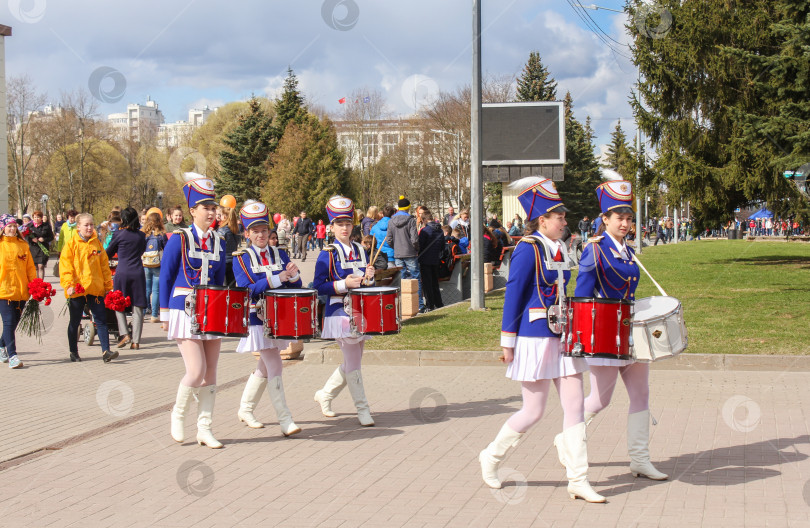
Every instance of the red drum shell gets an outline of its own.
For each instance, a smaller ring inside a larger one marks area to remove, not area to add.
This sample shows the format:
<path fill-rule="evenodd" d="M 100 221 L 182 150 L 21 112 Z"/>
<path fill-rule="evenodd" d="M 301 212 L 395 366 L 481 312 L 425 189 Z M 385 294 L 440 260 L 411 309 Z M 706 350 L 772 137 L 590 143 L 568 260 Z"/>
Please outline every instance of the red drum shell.
<path fill-rule="evenodd" d="M 311 289 L 276 289 L 264 291 L 264 305 L 265 335 L 279 339 L 310 339 L 315 337 L 316 331 L 317 309 L 317 290 Z"/>
<path fill-rule="evenodd" d="M 369 287 L 350 290 L 348 294 L 350 298 L 351 313 L 347 314 L 352 319 L 352 325 L 357 333 L 363 335 L 386 335 L 400 333 L 401 323 L 399 297 L 400 288 L 392 287 Z"/>
<path fill-rule="evenodd" d="M 195 304 L 194 314 L 192 316 L 193 322 L 191 334 L 213 335 L 228 337 L 248 337 L 248 332 L 250 301 L 248 288 L 216 286 L 199 286 L 194 286 Z"/>
<path fill-rule="evenodd" d="M 569 299 L 569 328 L 564 344 L 564 354 L 570 356 L 598 357 L 612 359 L 631 359 L 630 346 L 630 338 L 632 326 L 631 302 L 623 299 L 584 298 L 577 297 Z"/>

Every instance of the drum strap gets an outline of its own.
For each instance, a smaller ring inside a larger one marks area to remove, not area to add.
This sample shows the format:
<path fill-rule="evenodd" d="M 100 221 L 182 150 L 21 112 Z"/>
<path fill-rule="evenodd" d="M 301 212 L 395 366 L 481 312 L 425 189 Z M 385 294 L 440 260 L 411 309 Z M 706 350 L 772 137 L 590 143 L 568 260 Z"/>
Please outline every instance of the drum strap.
<path fill-rule="evenodd" d="M 667 294 L 652 276 L 637 257 L 634 253 L 633 258 L 639 266 L 645 273 L 650 279 L 659 291 L 662 296 L 667 296 Z"/>
<path fill-rule="evenodd" d="M 200 272 L 200 285 L 208 285 L 208 270 L 208 261 L 220 261 L 220 238 L 215 233 L 213 236 L 214 240 L 213 253 L 201 250 L 197 244 L 191 231 L 193 227 L 187 228 L 180 228 L 187 243 L 188 249 L 186 253 L 186 258 L 196 258 L 202 261 Z"/>
<path fill-rule="evenodd" d="M 364 272 L 367 265 L 366 254 L 364 249 L 355 242 L 351 242 L 354 254 L 358 255 L 360 258 L 360 262 L 354 261 L 348 262 L 343 252 L 343 248 L 338 245 L 340 244 L 334 244 L 335 250 L 334 252 L 338 254 L 341 269 L 351 269 L 355 270 L 362 269 Z"/>
<path fill-rule="evenodd" d="M 283 265 L 278 248 L 274 246 L 268 246 L 267 249 L 271 251 L 273 255 L 273 263 L 264 266 L 259 263 L 256 252 L 258 249 L 252 246 L 248 250 L 251 263 L 251 269 L 254 274 L 264 274 L 268 272 L 279 271 L 283 271 Z"/>

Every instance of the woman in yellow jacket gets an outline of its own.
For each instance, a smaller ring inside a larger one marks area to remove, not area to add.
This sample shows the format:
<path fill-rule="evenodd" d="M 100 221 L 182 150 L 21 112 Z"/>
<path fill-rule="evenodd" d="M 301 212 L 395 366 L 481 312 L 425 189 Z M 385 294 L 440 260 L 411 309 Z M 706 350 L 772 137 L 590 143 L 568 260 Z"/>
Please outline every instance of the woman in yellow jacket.
<path fill-rule="evenodd" d="M 15 334 L 25 302 L 29 299 L 28 283 L 36 278 L 36 270 L 28 243 L 21 238 L 18 231 L 18 226 L 14 217 L 4 213 L 0 218 L 0 229 L 2 233 L 0 237 L 0 314 L 3 324 L 2 336 L 0 340 L 0 362 L 8 362 L 11 369 L 22 368 L 23 364 L 17 356 Z"/>
<path fill-rule="evenodd" d="M 86 212 L 76 216 L 76 233 L 65 245 L 60 256 L 60 283 L 69 299 L 69 314 L 68 339 L 71 362 L 81 361 L 78 352 L 78 330 L 85 304 L 89 305 L 102 349 L 104 362 L 109 362 L 119 356 L 117 351 L 110 351 L 107 317 L 104 301 L 104 297 L 113 287 L 112 275 L 109 266 L 109 260 L 96 234 L 93 217 Z M 81 285 L 85 290 L 77 295 L 75 291 L 77 285 Z"/>

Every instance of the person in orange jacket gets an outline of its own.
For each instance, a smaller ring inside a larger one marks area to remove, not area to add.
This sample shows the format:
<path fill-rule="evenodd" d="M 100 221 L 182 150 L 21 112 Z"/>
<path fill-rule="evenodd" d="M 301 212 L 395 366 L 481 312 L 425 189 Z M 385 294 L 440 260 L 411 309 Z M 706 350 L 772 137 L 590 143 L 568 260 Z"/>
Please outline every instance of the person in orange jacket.
<path fill-rule="evenodd" d="M 3 324 L 2 337 L 0 337 L 0 362 L 4 363 L 8 362 L 11 369 L 23 368 L 23 364 L 17 356 L 15 333 L 24 306 L 29 297 L 28 283 L 36 278 L 36 270 L 28 243 L 23 240 L 18 231 L 18 226 L 14 217 L 8 214 L 3 214 L 0 218 L 0 230 L 2 234 L 0 238 L 0 314 Z"/>
<path fill-rule="evenodd" d="M 65 246 L 61 254 L 59 263 L 61 284 L 69 301 L 69 309 L 70 319 L 68 327 L 68 340 L 70 352 L 70 361 L 81 362 L 77 347 L 79 325 L 85 305 L 89 305 L 103 352 L 102 358 L 106 363 L 118 357 L 118 352 L 110 350 L 106 310 L 104 302 L 105 295 L 114 288 L 107 255 L 96 234 L 93 216 L 87 212 L 76 216 L 77 228 L 76 233 Z M 81 285 L 85 291 L 76 294 L 76 285 Z"/>

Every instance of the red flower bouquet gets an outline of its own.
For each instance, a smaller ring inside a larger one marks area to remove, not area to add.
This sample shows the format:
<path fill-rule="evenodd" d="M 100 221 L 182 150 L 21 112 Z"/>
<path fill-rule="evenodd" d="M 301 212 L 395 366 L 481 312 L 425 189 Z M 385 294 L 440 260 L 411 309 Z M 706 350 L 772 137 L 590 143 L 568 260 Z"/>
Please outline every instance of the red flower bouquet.
<path fill-rule="evenodd" d="M 107 294 L 105 298 L 105 307 L 118 312 L 122 312 L 131 305 L 131 298 L 128 296 L 124 297 L 123 293 L 119 290 L 114 290 Z"/>
<path fill-rule="evenodd" d="M 55 293 L 53 286 L 42 279 L 38 278 L 28 283 L 28 288 L 31 298 L 26 304 L 21 315 L 18 328 L 29 336 L 35 336 L 40 343 L 44 327 L 41 315 L 40 302 L 44 302 L 46 306 L 51 304 L 51 298 Z"/>

